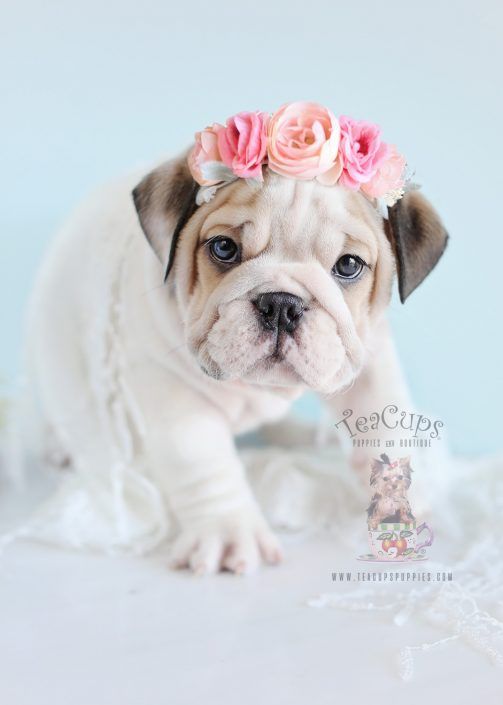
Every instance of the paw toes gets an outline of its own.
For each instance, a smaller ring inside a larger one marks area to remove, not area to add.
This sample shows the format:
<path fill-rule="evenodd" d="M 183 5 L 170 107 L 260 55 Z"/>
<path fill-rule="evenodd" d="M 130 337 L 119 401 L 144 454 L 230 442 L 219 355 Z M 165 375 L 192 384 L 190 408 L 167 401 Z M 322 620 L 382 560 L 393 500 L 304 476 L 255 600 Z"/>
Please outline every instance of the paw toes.
<path fill-rule="evenodd" d="M 264 561 L 269 564 L 274 565 L 280 563 L 283 557 L 281 547 L 278 541 L 274 535 L 266 530 L 259 533 L 257 538 L 261 554 Z"/>
<path fill-rule="evenodd" d="M 279 563 L 282 557 L 280 546 L 274 535 L 268 529 L 262 520 L 254 526 L 237 526 L 229 523 L 214 527 L 198 527 L 182 533 L 173 544 L 170 557 L 170 568 L 175 569 L 189 569 L 199 576 L 226 570 L 238 575 L 250 574 L 256 570 L 261 560 L 270 564 Z"/>
<path fill-rule="evenodd" d="M 196 575 L 201 575 L 214 573 L 219 570 L 223 549 L 222 542 L 216 537 L 208 537 L 200 542 L 191 555 L 189 561 L 190 567 Z"/>
<path fill-rule="evenodd" d="M 170 560 L 169 564 L 171 569 L 177 570 L 189 567 L 190 556 L 197 544 L 197 541 L 195 537 L 191 535 L 182 534 L 174 543 L 171 550 Z"/>
<path fill-rule="evenodd" d="M 224 568 L 236 574 L 242 575 L 249 574 L 255 571 L 258 566 L 259 560 L 259 555 L 256 543 L 253 538 L 243 537 L 231 543 L 224 557 L 223 564 Z"/>

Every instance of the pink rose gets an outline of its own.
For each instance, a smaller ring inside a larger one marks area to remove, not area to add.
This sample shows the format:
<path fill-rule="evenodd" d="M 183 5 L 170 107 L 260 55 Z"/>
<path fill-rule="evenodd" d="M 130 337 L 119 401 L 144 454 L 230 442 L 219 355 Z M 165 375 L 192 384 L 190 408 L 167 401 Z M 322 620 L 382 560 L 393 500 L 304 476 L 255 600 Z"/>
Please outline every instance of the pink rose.
<path fill-rule="evenodd" d="M 402 188 L 404 184 L 404 173 L 406 162 L 404 157 L 399 153 L 394 145 L 390 145 L 387 159 L 381 165 L 370 181 L 362 186 L 362 188 L 368 196 L 375 198 L 379 198 L 388 193 Z"/>
<path fill-rule="evenodd" d="M 218 144 L 222 161 L 238 178 L 253 178 L 262 180 L 262 166 L 265 160 L 267 147 L 267 128 L 269 117 L 266 112 L 242 112 L 228 119 L 225 126 L 218 130 Z"/>
<path fill-rule="evenodd" d="M 216 123 L 211 126 L 204 129 L 204 130 L 195 134 L 195 145 L 190 153 L 188 157 L 188 163 L 189 169 L 195 181 L 201 185 L 213 185 L 217 183 L 216 181 L 211 181 L 204 178 L 201 170 L 204 164 L 208 162 L 217 162 L 221 161 L 218 145 L 217 131 L 223 127 Z"/>
<path fill-rule="evenodd" d="M 336 183 L 342 168 L 338 159 L 338 151 L 340 135 L 339 123 L 331 111 L 319 104 L 308 102 L 295 102 L 283 105 L 272 117 L 269 124 L 268 164 L 270 168 L 277 173 L 289 177 L 308 180 L 317 177 L 326 185 Z"/>
<path fill-rule="evenodd" d="M 356 121 L 342 115 L 340 119 L 341 137 L 339 151 L 342 162 L 343 170 L 339 180 L 340 184 L 352 190 L 358 190 L 361 184 L 369 182 L 388 155 L 388 146 L 381 141 L 381 133 L 378 126 L 366 121 Z"/>

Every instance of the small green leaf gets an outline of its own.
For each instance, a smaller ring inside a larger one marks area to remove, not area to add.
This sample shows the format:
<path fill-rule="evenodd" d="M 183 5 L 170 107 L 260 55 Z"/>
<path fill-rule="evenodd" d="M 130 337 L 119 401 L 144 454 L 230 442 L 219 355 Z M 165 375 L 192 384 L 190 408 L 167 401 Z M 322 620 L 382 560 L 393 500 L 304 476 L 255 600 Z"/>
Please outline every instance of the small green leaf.
<path fill-rule="evenodd" d="M 413 532 L 406 530 L 402 530 L 400 533 L 400 537 L 403 538 L 405 538 L 411 536 Z"/>
<path fill-rule="evenodd" d="M 221 162 L 217 161 L 206 161 L 201 167 L 201 173 L 206 180 L 230 182 L 235 180 L 236 178 L 231 169 Z"/>
<path fill-rule="evenodd" d="M 405 550 L 402 555 L 409 555 L 414 552 L 414 549 L 412 547 Z"/>
<path fill-rule="evenodd" d="M 392 535 L 393 535 L 392 532 L 384 532 L 377 537 L 377 540 L 382 540 L 391 539 Z"/>

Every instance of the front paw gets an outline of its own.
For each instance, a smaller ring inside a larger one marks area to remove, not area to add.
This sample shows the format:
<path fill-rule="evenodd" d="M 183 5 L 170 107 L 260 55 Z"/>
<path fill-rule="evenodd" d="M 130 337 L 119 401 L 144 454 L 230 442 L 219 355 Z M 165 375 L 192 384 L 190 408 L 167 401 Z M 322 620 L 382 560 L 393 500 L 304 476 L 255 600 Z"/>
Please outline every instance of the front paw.
<path fill-rule="evenodd" d="M 237 574 L 249 574 L 256 570 L 261 560 L 272 565 L 280 562 L 282 556 L 279 543 L 262 516 L 255 510 L 248 509 L 194 523 L 184 528 L 174 543 L 171 554 L 171 567 L 175 569 L 189 568 L 198 575 L 214 573 L 224 569 Z"/>

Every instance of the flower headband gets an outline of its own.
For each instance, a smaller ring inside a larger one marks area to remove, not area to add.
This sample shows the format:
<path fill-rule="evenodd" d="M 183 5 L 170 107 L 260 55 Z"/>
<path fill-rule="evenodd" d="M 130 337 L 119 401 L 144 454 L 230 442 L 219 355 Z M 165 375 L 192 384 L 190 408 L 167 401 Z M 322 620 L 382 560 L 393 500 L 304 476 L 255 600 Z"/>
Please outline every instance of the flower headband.
<path fill-rule="evenodd" d="M 327 186 L 339 184 L 353 191 L 360 191 L 370 199 L 375 199 L 383 214 L 403 196 L 407 179 L 405 159 L 394 146 L 382 141 L 380 127 L 367 121 L 358 121 L 342 115 L 338 120 L 329 109 L 313 102 L 292 102 L 284 105 L 272 115 L 259 111 L 238 113 L 227 120 L 225 126 L 216 123 L 195 134 L 195 145 L 188 157 L 188 165 L 193 178 L 200 186 L 196 199 L 197 205 L 211 201 L 218 188 L 241 178 L 263 182 L 263 167 L 267 165 L 269 169 L 280 175 L 301 180 L 316 180 Z"/>

